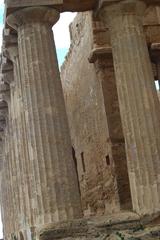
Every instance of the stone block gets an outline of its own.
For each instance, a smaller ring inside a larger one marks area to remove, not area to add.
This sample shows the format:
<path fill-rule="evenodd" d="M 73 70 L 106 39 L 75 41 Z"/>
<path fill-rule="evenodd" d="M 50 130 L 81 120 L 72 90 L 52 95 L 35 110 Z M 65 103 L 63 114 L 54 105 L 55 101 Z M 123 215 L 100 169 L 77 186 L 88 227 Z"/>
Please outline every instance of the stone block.
<path fill-rule="evenodd" d="M 9 8 L 17 7 L 32 6 L 47 5 L 59 5 L 63 4 L 63 0 L 22 0 L 24 1 L 20 0 L 6 0 L 6 6 Z"/>

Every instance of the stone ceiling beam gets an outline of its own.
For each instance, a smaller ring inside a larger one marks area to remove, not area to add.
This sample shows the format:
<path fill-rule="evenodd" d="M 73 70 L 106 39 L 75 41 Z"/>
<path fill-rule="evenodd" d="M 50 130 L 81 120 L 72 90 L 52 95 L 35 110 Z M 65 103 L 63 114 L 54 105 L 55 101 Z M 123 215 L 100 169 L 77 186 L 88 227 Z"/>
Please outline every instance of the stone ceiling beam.
<path fill-rule="evenodd" d="M 7 15 L 16 9 L 17 11 L 17 8 L 27 7 L 36 6 L 47 6 L 54 6 L 55 9 L 56 7 L 59 11 L 63 12 L 68 11 L 75 12 L 75 11 L 79 12 L 83 11 L 92 10 L 96 5 L 97 1 L 95 0 L 85 0 L 81 1 L 77 0 L 22 0 L 7 0 L 5 1 L 6 7 L 6 13 Z"/>
<path fill-rule="evenodd" d="M 120 0 L 95 0 L 50 0 L 9 0 L 5 0 L 5 15 L 4 19 L 10 14 L 14 12 L 14 11 L 25 7 L 40 6 L 51 6 L 58 10 L 60 12 L 64 12 L 68 11 L 73 12 L 80 12 L 92 10 L 99 8 L 100 8 L 105 5 L 110 5 L 108 4 L 119 2 L 123 0 Z M 152 0 L 152 2 L 149 0 L 143 0 L 148 4 L 156 4 L 160 3 L 160 0 Z"/>

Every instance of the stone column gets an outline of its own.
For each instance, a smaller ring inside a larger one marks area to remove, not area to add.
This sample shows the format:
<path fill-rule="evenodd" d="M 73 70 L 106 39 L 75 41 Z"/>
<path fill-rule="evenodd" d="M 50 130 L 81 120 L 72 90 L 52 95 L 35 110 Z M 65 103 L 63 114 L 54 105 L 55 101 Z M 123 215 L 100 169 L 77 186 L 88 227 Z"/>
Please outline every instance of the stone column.
<path fill-rule="evenodd" d="M 124 134 L 126 143 L 126 149 L 128 161 L 128 168 L 133 205 L 133 209 L 140 214 L 146 214 L 155 213 L 160 210 L 160 185 L 159 181 L 160 173 L 160 113 L 159 104 L 153 78 L 152 70 L 142 24 L 143 15 L 146 7 L 145 2 L 138 0 L 123 0 L 117 3 L 106 5 L 104 0 L 103 3 L 101 16 L 106 23 L 110 30 L 113 56 L 119 102 Z"/>
<path fill-rule="evenodd" d="M 14 82 L 11 87 L 11 93 L 12 121 L 14 125 L 16 148 L 18 151 L 18 155 L 21 160 L 20 161 L 21 183 L 21 188 L 23 191 L 23 200 L 24 209 L 21 213 L 21 218 L 26 226 L 22 228 L 31 231 L 31 227 L 35 226 L 35 216 L 37 211 L 34 203 L 36 198 L 35 187 L 35 180 L 33 172 L 33 164 L 29 164 L 31 163 L 28 152 L 27 135 L 27 130 L 24 117 L 24 111 L 22 99 L 21 78 L 19 59 L 18 50 L 18 46 L 16 42 L 12 43 L 13 36 L 10 35 L 10 39 L 6 44 L 6 48 L 5 53 L 7 57 L 11 60 L 13 64 L 14 74 Z"/>
<path fill-rule="evenodd" d="M 17 11 L 8 17 L 7 21 L 9 25 L 18 31 L 18 39 L 21 75 L 21 81 L 23 102 L 25 111 L 25 120 L 28 132 L 29 156 L 33 163 L 36 186 L 37 199 L 35 203 L 38 211 L 36 221 L 37 225 L 45 224 L 55 222 L 70 220 L 82 217 L 81 206 L 76 173 L 73 158 L 72 160 L 71 144 L 67 119 L 58 66 L 52 30 L 52 25 L 59 19 L 59 13 L 54 9 L 46 7 L 32 7 Z"/>
<path fill-rule="evenodd" d="M 7 220 L 8 210 L 6 207 L 6 198 L 7 196 L 7 200 L 12 198 L 6 195 L 8 188 L 8 180 L 6 177 L 6 171 L 9 171 L 9 169 L 6 169 L 6 165 L 4 147 L 4 143 L 5 139 L 4 134 L 6 126 L 7 109 L 7 106 L 5 102 L 4 101 L 0 101 L 0 135 L 1 141 L 0 145 L 1 151 L 1 160 L 0 179 L 0 194 L 1 212 L 1 216 L 3 224 L 3 228 L 4 236 L 6 237 L 7 232 L 10 225 L 11 219 L 13 219 L 11 214 L 8 224 L 8 228 L 7 225 Z M 9 207 L 10 209 L 10 206 Z"/>
<path fill-rule="evenodd" d="M 112 54 L 107 54 L 99 54 L 95 63 L 95 66 L 97 77 L 101 83 L 104 100 L 104 104 L 105 108 L 107 124 L 108 128 L 108 136 L 107 142 L 109 150 L 108 163 L 109 166 L 111 161 L 113 177 L 115 174 L 116 183 L 117 187 L 115 187 L 117 196 L 119 201 L 119 208 L 122 210 L 128 210 L 132 209 L 131 197 L 127 165 L 124 137 L 122 129 L 122 125 L 121 120 L 119 108 L 118 98 L 114 70 Z"/>
<path fill-rule="evenodd" d="M 12 149 L 10 144 L 12 137 L 10 133 L 11 133 L 11 131 L 9 121 L 9 117 L 7 105 L 11 104 L 10 103 L 10 90 L 8 85 L 3 83 L 1 83 L 0 87 L 0 91 L 1 99 L 3 99 L 0 103 L 0 112 L 1 122 L 3 126 L 2 130 L 4 131 L 3 142 L 3 164 L 1 184 L 1 200 L 2 218 L 4 229 L 4 235 L 6 238 L 10 238 L 13 233 L 15 232 L 17 220 L 16 218 L 17 214 L 16 209 L 16 204 L 18 204 L 15 197 L 17 193 L 15 191 L 17 184 L 15 175 L 13 175 L 13 172 L 15 172 L 15 168 L 13 168 L 13 162 L 12 155 L 13 149 Z M 3 78 L 4 80 L 4 76 L 8 79 L 7 76 L 8 74 L 10 79 L 10 72 L 5 72 Z"/>
<path fill-rule="evenodd" d="M 107 143 L 109 151 L 109 155 L 106 159 L 107 165 L 111 165 L 112 173 L 116 180 L 115 194 L 117 195 L 120 210 L 127 210 L 132 208 L 131 199 L 129 180 L 127 166 L 127 161 L 126 157 L 124 137 L 119 107 L 118 97 L 115 76 L 112 53 L 112 50 L 110 42 L 110 35 L 108 30 L 103 22 L 93 14 L 92 19 L 93 48 L 90 55 L 89 62 L 94 64 L 95 69 L 97 78 L 101 84 L 103 96 L 106 115 L 106 119 L 108 128 L 108 136 Z"/>

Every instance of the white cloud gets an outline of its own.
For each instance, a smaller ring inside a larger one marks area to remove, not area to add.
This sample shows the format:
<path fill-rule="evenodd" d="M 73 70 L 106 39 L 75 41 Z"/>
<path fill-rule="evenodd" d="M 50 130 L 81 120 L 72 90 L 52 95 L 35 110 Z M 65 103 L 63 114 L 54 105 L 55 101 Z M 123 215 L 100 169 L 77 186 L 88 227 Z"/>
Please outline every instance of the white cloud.
<path fill-rule="evenodd" d="M 0 5 L 4 4 L 4 0 L 0 0 Z"/>
<path fill-rule="evenodd" d="M 53 28 L 55 40 L 56 46 L 58 48 L 69 48 L 70 43 L 69 26 L 69 25 L 73 20 L 76 15 L 76 13 L 72 13 L 66 12 L 68 13 L 62 13 L 60 19 Z"/>

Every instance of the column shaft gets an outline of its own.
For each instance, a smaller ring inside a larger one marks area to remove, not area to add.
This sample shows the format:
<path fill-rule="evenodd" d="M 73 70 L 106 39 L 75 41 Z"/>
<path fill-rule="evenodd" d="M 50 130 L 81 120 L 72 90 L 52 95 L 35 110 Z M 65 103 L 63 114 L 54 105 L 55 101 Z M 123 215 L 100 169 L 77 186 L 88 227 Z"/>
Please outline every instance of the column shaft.
<path fill-rule="evenodd" d="M 3 113 L 3 115 L 6 120 L 6 126 L 4 132 L 3 143 L 4 141 L 3 153 L 4 157 L 3 162 L 2 179 L 1 184 L 1 190 L 2 200 L 1 204 L 2 208 L 2 219 L 4 226 L 4 236 L 8 238 L 10 238 L 16 231 L 18 224 L 18 214 L 17 207 L 19 203 L 17 199 L 18 194 L 17 189 L 17 178 L 15 172 L 16 172 L 16 168 L 14 166 L 15 156 L 13 153 L 14 149 L 13 148 L 13 138 L 12 131 L 10 127 L 10 117 L 9 110 L 7 115 L 6 113 L 6 109 L 4 113 L 4 106 L 2 106 L 1 110 L 0 108 L 1 116 Z M 0 89 L 1 87 L 0 93 L 1 91 L 1 99 L 3 99 L 7 102 L 8 106 L 8 109 L 10 108 L 10 92 L 6 84 L 1 84 Z M 6 78 L 7 77 L 7 73 L 6 72 L 5 77 Z"/>
<path fill-rule="evenodd" d="M 21 157 L 23 160 L 23 176 L 25 188 L 25 199 L 27 207 L 27 222 L 28 226 L 32 227 L 35 226 L 35 219 L 37 210 L 35 204 L 36 195 L 35 182 L 35 178 L 33 174 L 33 165 L 29 157 L 28 145 L 27 138 L 27 133 L 28 129 L 26 128 L 25 119 L 24 108 L 22 100 L 22 99 L 21 78 L 19 56 L 17 56 L 15 60 L 14 66 L 15 68 L 15 74 L 17 94 L 17 106 L 18 104 L 17 111 L 17 126 L 19 130 L 19 146 L 21 153 Z"/>
<path fill-rule="evenodd" d="M 106 113 L 106 117 L 108 128 L 108 134 L 109 138 L 108 140 L 108 144 L 110 151 L 110 157 L 113 161 L 113 165 L 112 169 L 113 173 L 116 177 L 117 190 L 116 193 L 118 195 L 119 201 L 120 209 L 131 209 L 132 206 L 131 201 L 131 197 L 127 167 L 127 161 L 126 157 L 124 137 L 122 129 L 122 125 L 120 113 L 119 108 L 118 96 L 117 92 L 115 76 L 113 62 L 112 54 L 103 54 L 98 56 L 97 60 L 95 64 L 97 76 L 101 82 L 102 90 L 104 98 L 104 104 Z"/>
<path fill-rule="evenodd" d="M 20 66 L 18 52 L 18 48 L 17 44 L 14 44 L 7 47 L 7 52 L 9 57 L 13 63 L 14 69 L 14 83 L 15 87 L 11 89 L 12 114 L 13 119 L 14 123 L 15 136 L 17 144 L 17 147 L 21 161 L 20 167 L 21 169 L 21 187 L 23 192 L 23 196 L 24 210 L 22 214 L 23 216 L 23 221 L 25 224 L 25 229 L 28 227 L 34 226 L 35 222 L 35 216 L 37 209 L 36 211 L 35 200 L 36 196 L 35 189 L 35 184 L 33 172 L 33 166 L 30 166 L 30 160 L 28 152 L 27 133 L 27 131 L 24 116 L 24 109 L 22 99 L 21 79 Z"/>
<path fill-rule="evenodd" d="M 25 121 L 28 132 L 29 157 L 32 160 L 36 185 L 37 201 L 37 224 L 41 224 L 68 220 L 81 217 L 81 206 L 76 173 L 74 163 L 72 158 L 71 145 L 65 107 L 60 78 L 52 30 L 50 21 L 57 18 L 57 12 L 52 9 L 38 7 L 40 8 L 28 8 L 21 11 L 15 12 L 14 17 L 18 23 L 18 40 L 20 61 L 21 73 L 21 81 L 23 101 L 25 112 Z M 12 16 L 8 18 L 9 25 L 12 22 Z M 22 20 L 19 26 L 19 15 Z M 21 24 L 24 20 L 25 24 Z"/>
<path fill-rule="evenodd" d="M 19 104 L 16 85 L 15 81 L 11 84 L 10 90 L 11 92 L 11 97 L 10 116 L 11 116 L 10 121 L 10 126 L 12 133 L 12 137 L 11 141 L 13 142 L 14 154 L 16 167 L 16 173 L 18 180 L 18 189 L 20 205 L 19 219 L 19 223 L 20 225 L 18 230 L 23 229 L 29 222 L 29 215 L 30 213 L 28 203 L 28 189 L 26 184 L 25 183 L 25 169 L 24 155 L 21 148 L 21 143 L 23 140 L 20 132 L 19 119 Z"/>
<path fill-rule="evenodd" d="M 134 210 L 141 214 L 154 213 L 160 209 L 159 200 L 160 202 L 160 185 L 159 181 L 160 173 L 160 167 L 159 163 L 160 157 L 160 115 L 158 98 L 154 84 L 153 75 L 146 42 L 143 31 L 142 18 L 145 8 L 145 4 L 141 1 L 126 0 L 118 4 L 114 4 L 104 8 L 104 16 L 108 25 L 110 30 L 112 47 L 118 94 L 122 121 L 126 144 L 126 150 L 128 161 L 128 167 L 130 182 L 133 205 Z"/>

